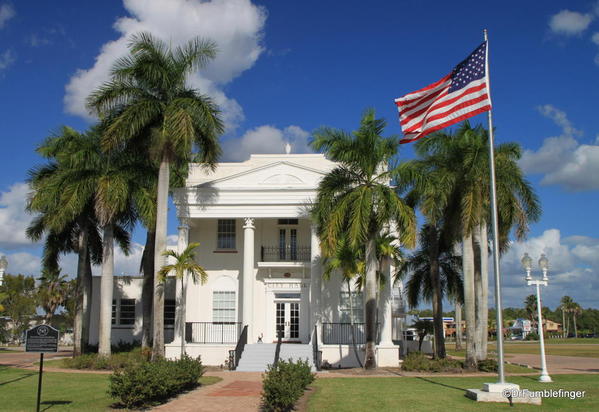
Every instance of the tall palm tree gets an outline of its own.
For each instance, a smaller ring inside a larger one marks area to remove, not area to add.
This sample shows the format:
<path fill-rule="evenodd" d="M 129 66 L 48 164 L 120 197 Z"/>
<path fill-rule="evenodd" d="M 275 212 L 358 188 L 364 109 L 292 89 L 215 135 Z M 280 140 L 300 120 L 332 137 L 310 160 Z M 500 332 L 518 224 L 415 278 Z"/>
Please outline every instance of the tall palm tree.
<path fill-rule="evenodd" d="M 210 98 L 189 87 L 187 81 L 190 74 L 206 65 L 216 54 L 216 47 L 213 42 L 195 38 L 182 47 L 171 48 L 162 41 L 147 33 L 141 33 L 132 37 L 129 45 L 130 55 L 117 60 L 112 69 L 112 78 L 89 96 L 88 106 L 98 113 L 106 126 L 101 146 L 106 150 L 120 149 L 128 144 L 138 144 L 143 140 L 152 159 L 158 164 L 154 266 L 154 270 L 159 270 L 163 265 L 166 246 L 167 210 L 171 166 L 195 160 L 213 169 L 221 152 L 218 139 L 224 129 L 219 110 Z M 153 310 L 153 346 L 152 357 L 155 359 L 164 355 L 164 324 L 163 320 L 164 297 L 159 287 L 158 276 L 155 276 Z M 192 158 L 192 150 L 194 146 L 199 150 Z"/>
<path fill-rule="evenodd" d="M 41 281 L 38 287 L 38 299 L 39 305 L 44 311 L 44 322 L 50 324 L 58 308 L 64 304 L 67 298 L 68 288 L 67 276 L 61 274 L 60 269 L 56 270 L 49 270 L 47 269 L 42 271 L 42 276 L 38 279 Z"/>
<path fill-rule="evenodd" d="M 526 297 L 524 302 L 525 310 L 533 326 L 537 323 L 536 319 L 537 309 L 537 301 L 536 296 L 531 294 Z"/>
<path fill-rule="evenodd" d="M 175 263 L 166 264 L 158 271 L 159 281 L 164 283 L 169 273 L 174 273 L 176 279 L 183 279 L 187 276 L 191 277 L 194 283 L 198 283 L 198 280 L 202 284 L 207 283 L 208 275 L 204 268 L 196 262 L 195 253 L 195 249 L 201 244 L 197 243 L 191 243 L 180 254 L 173 250 L 167 250 L 162 254 L 166 259 L 171 258 Z M 186 303 L 186 290 L 182 290 L 182 302 L 178 302 L 178 305 L 181 305 L 180 311 L 184 314 Z M 180 326 L 181 336 L 184 336 L 185 324 L 181 321 Z M 181 348 L 181 356 L 184 356 L 184 339 Z M 183 283 L 185 289 L 186 282 Z"/>
<path fill-rule="evenodd" d="M 418 156 L 431 164 L 431 168 L 448 174 L 446 181 L 447 186 L 439 196 L 442 201 L 449 199 L 447 205 L 454 206 L 446 209 L 445 221 L 454 224 L 454 238 L 462 243 L 465 313 L 466 321 L 467 347 L 466 363 L 470 366 L 476 366 L 476 361 L 486 358 L 487 351 L 486 342 L 488 331 L 488 257 L 489 249 L 487 240 L 490 217 L 490 188 L 488 146 L 488 131 L 482 126 L 471 127 L 469 122 L 465 122 L 453 132 L 439 132 L 419 141 L 415 146 Z M 527 235 L 529 222 L 538 220 L 541 212 L 539 201 L 530 184 L 525 178 L 518 164 L 521 153 L 521 147 L 515 143 L 505 143 L 494 147 L 496 171 L 497 206 L 499 214 L 499 226 L 500 254 L 509 248 L 509 237 L 512 232 L 518 239 L 522 239 Z"/>
<path fill-rule="evenodd" d="M 573 299 L 569 296 L 563 296 L 560 301 L 560 305 L 559 307 L 562 312 L 563 323 L 562 328 L 564 333 L 564 337 L 567 337 L 569 332 L 569 328 L 566 323 L 570 320 L 566 318 L 566 313 L 570 313 L 570 308 L 573 303 L 574 303 Z"/>
<path fill-rule="evenodd" d="M 582 307 L 577 303 L 573 302 L 573 303 L 570 307 L 570 313 L 572 313 L 574 330 L 574 337 L 576 338 L 578 337 L 577 330 L 577 316 L 580 316 L 582 313 Z"/>
<path fill-rule="evenodd" d="M 315 132 L 311 145 L 315 150 L 324 152 L 330 160 L 336 162 L 337 166 L 322 179 L 319 185 L 317 197 L 312 211 L 323 251 L 325 255 L 335 248 L 340 238 L 345 237 L 353 249 L 365 248 L 365 310 L 366 348 L 364 368 L 369 369 L 376 367 L 375 361 L 377 298 L 377 276 L 378 263 L 376 245 L 378 235 L 393 221 L 397 226 L 401 243 L 409 247 L 415 243 L 415 213 L 394 191 L 389 185 L 394 168 L 387 170 L 387 166 L 398 152 L 398 141 L 397 137 L 382 138 L 386 122 L 382 119 L 376 119 L 374 110 L 368 110 L 362 117 L 359 128 L 351 134 L 340 130 L 324 127 Z"/>
<path fill-rule="evenodd" d="M 444 297 L 453 296 L 462 301 L 463 285 L 460 272 L 461 258 L 453 253 L 453 246 L 443 242 L 442 236 L 435 227 L 424 225 L 420 231 L 419 244 L 419 249 L 402 263 L 400 267 L 399 276 L 403 278 L 410 276 L 406 284 L 407 298 L 408 305 L 413 308 L 417 307 L 422 300 L 433 303 L 433 310 L 435 342 L 435 356 L 443 359 L 446 355 L 444 341 L 442 305 L 438 304 Z M 431 266 L 436 266 L 436 271 L 431 270 Z M 435 247 L 435 253 L 430 252 Z"/>

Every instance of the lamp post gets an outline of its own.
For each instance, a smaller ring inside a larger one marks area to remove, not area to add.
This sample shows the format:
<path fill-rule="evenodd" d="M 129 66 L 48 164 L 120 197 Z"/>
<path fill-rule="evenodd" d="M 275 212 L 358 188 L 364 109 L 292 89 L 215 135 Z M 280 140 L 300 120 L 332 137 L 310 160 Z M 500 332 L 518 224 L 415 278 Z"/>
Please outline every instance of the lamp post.
<path fill-rule="evenodd" d="M 539 259 L 538 263 L 543 275 L 542 279 L 536 280 L 531 277 L 532 263 L 532 259 L 526 252 L 521 261 L 522 265 L 526 272 L 526 279 L 528 286 L 535 285 L 536 287 L 537 306 L 538 324 L 538 331 L 540 343 L 541 361 L 541 365 L 542 371 L 538 381 L 543 382 L 553 382 L 547 370 L 542 320 L 541 305 L 540 286 L 548 286 L 548 279 L 547 275 L 549 262 L 545 254 L 541 254 L 541 258 Z"/>
<path fill-rule="evenodd" d="M 7 270 L 8 265 L 8 261 L 6 257 L 7 256 L 2 255 L 0 258 L 0 287 L 3 283 L 3 278 L 6 268 Z"/>

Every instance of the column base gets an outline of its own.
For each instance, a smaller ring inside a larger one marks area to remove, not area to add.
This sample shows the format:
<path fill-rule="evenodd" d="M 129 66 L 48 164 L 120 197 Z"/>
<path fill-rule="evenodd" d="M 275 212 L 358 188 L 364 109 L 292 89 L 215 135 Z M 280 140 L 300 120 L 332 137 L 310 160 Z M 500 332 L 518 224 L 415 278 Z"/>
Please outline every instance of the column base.
<path fill-rule="evenodd" d="M 376 347 L 377 366 L 382 367 L 398 367 L 400 362 L 399 361 L 400 350 L 399 346 L 395 345 L 391 344 L 381 344 Z"/>

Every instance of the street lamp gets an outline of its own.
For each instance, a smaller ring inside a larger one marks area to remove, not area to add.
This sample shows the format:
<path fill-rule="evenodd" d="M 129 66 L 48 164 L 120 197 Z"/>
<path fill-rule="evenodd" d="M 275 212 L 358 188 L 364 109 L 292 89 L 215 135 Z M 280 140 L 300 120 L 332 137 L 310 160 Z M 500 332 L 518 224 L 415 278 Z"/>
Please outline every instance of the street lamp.
<path fill-rule="evenodd" d="M 552 380 L 548 373 L 547 369 L 545 351 L 543 331 L 542 320 L 541 305 L 540 286 L 547 286 L 548 282 L 547 271 L 548 273 L 549 262 L 545 254 L 542 254 L 538 262 L 539 267 L 542 271 L 543 277 L 541 280 L 534 280 L 531 275 L 532 265 L 532 259 L 526 252 L 521 260 L 522 265 L 526 272 L 526 279 L 528 286 L 535 285 L 536 287 L 537 306 L 538 324 L 538 331 L 540 343 L 541 359 L 541 365 L 542 371 L 538 381 L 543 382 L 552 382 Z"/>
<path fill-rule="evenodd" d="M 6 268 L 7 270 L 8 265 L 8 261 L 6 257 L 7 256 L 2 255 L 0 258 L 0 287 L 3 283 L 3 278 Z"/>

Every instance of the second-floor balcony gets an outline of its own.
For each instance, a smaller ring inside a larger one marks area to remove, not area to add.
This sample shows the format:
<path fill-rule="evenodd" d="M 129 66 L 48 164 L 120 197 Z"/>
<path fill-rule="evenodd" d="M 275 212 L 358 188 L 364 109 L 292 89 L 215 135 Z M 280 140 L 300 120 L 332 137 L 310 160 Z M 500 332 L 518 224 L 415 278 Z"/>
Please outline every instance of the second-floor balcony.
<path fill-rule="evenodd" d="M 311 250 L 310 246 L 288 245 L 283 247 L 275 246 L 261 246 L 260 262 L 309 262 L 311 259 Z"/>

